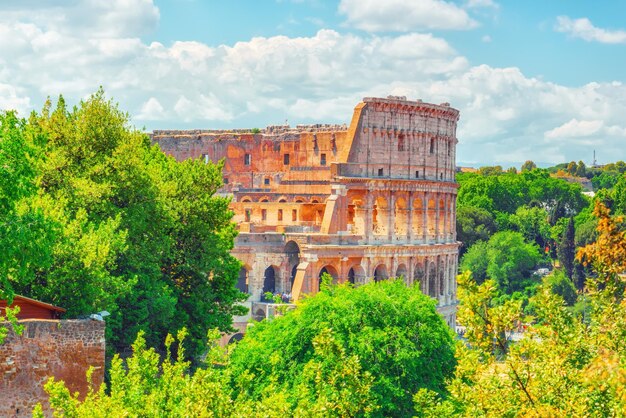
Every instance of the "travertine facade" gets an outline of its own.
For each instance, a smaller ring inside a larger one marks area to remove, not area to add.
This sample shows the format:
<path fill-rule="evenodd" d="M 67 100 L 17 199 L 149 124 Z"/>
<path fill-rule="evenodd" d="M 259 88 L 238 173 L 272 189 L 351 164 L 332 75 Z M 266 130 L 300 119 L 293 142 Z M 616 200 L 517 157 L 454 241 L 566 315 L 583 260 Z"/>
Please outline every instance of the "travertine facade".
<path fill-rule="evenodd" d="M 265 314 L 267 306 L 262 303 L 264 292 L 299 294 L 318 291 L 320 274 L 327 272 L 340 282 L 349 281 L 358 284 L 401 275 L 408 284 L 419 283 L 423 291 L 438 300 L 440 311 L 450 325 L 454 325 L 458 245 L 455 234 L 456 195 L 455 170 L 456 128 L 459 112 L 447 104 L 435 105 L 391 96 L 385 99 L 367 97 L 356 107 L 349 127 L 337 125 L 277 126 L 269 127 L 258 133 L 248 131 L 154 131 L 153 138 L 165 152 L 179 159 L 194 158 L 216 161 L 225 158 L 223 193 L 233 194 L 232 208 L 240 231 L 233 254 L 243 262 L 239 286 L 251 294 L 252 311 L 257 317 Z"/>

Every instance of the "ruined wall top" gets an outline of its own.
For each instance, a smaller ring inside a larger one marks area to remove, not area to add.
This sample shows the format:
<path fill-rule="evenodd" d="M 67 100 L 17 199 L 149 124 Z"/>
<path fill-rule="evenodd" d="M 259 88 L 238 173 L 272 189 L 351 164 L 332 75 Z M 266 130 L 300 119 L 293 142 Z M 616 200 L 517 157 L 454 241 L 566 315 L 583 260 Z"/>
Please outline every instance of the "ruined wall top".
<path fill-rule="evenodd" d="M 236 137 L 240 135 L 261 135 L 267 138 L 263 139 L 286 139 L 278 135 L 291 134 L 326 132 L 336 132 L 345 131 L 348 129 L 346 124 L 299 124 L 294 127 L 287 125 L 269 125 L 263 129 L 257 129 L 253 128 L 245 129 L 202 129 L 180 130 L 153 130 L 152 137 L 161 137 L 165 136 L 170 137 L 194 137 L 211 136 L 220 137 L 227 136 Z"/>

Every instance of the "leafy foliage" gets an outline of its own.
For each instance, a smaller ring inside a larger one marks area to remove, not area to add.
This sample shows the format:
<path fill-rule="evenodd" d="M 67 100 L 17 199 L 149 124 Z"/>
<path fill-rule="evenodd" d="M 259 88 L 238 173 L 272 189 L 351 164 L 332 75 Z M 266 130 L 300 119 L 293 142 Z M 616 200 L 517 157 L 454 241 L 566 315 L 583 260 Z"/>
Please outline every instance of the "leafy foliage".
<path fill-rule="evenodd" d="M 180 163 L 165 155 L 142 133 L 129 126 L 129 116 L 118 109 L 101 90 L 69 111 L 62 96 L 54 107 L 48 101 L 40 114 L 33 113 L 26 122 L 8 113 L 2 121 L 2 145 L 12 146 L 9 177 L 3 177 L 0 204 L 21 199 L 0 230 L 0 244 L 8 240 L 8 258 L 0 260 L 0 284 L 8 289 L 6 277 L 10 277 L 16 291 L 67 308 L 67 316 L 74 317 L 105 309 L 112 313 L 107 325 L 107 342 L 116 352 L 129 346 L 140 330 L 144 330 L 146 340 L 155 347 L 167 334 L 187 325 L 191 354 L 196 355 L 203 349 L 206 330 L 214 327 L 229 331 L 232 315 L 242 310 L 235 304 L 246 297 L 235 288 L 239 264 L 230 254 L 236 232 L 228 207 L 229 199 L 214 195 L 222 182 L 221 165 L 191 160 Z"/>
<path fill-rule="evenodd" d="M 493 279 L 503 291 L 510 294 L 524 289 L 528 284 L 528 280 L 532 278 L 531 270 L 543 259 L 535 243 L 527 243 L 519 232 L 503 231 L 493 235 L 487 243 L 480 242 L 471 247 L 461 260 L 460 266 L 462 271 L 468 270 L 475 274 L 480 284 L 487 278 Z"/>
<path fill-rule="evenodd" d="M 453 371 L 454 363 L 450 331 L 435 310 L 434 302 L 422 294 L 417 287 L 407 287 L 401 280 L 367 284 L 354 289 L 343 285 L 331 288 L 303 301 L 293 312 L 275 320 L 256 324 L 232 353 L 231 366 L 235 376 L 250 376 L 250 384 L 239 391 L 258 401 L 267 393 L 280 388 L 288 394 L 287 401 L 295 407 L 302 378 L 306 375 L 304 366 L 314 353 L 314 339 L 321 335 L 331 335 L 346 354 L 358 358 L 363 371 L 372 377 L 371 394 L 380 408 L 375 411 L 375 416 L 406 416 L 412 409 L 411 395 L 417 388 L 424 387 L 439 392 L 443 389 L 443 379 Z"/>
<path fill-rule="evenodd" d="M 414 399 L 419 416 L 454 416 L 477 417 L 528 416 L 582 416 L 607 417 L 626 415 L 626 375 L 623 365 L 626 360 L 626 303 L 623 280 L 621 274 L 626 266 L 623 250 L 626 241 L 622 217 L 612 218 L 602 203 L 597 203 L 595 211 L 599 219 L 597 242 L 582 249 L 577 256 L 582 261 L 596 267 L 597 278 L 587 280 L 587 293 L 582 301 L 590 307 L 582 310 L 590 316 L 578 316 L 577 312 L 566 308 L 562 298 L 549 289 L 567 279 L 564 274 L 554 280 L 546 278 L 546 283 L 531 300 L 534 310 L 534 318 L 524 318 L 521 308 L 511 303 L 507 305 L 493 304 L 498 292 L 491 280 L 478 285 L 467 274 L 459 277 L 459 321 L 466 326 L 467 345 L 459 345 L 457 351 L 458 364 L 454 378 L 448 382 L 449 396 L 444 398 L 426 390 L 419 390 Z M 507 335 L 520 328 L 520 320 L 535 323 L 529 326 L 517 342 L 511 343 Z"/>
<path fill-rule="evenodd" d="M 401 280 L 367 284 L 355 290 L 345 285 L 328 287 L 316 295 L 306 299 L 294 310 L 272 320 L 257 323 L 229 354 L 213 345 L 207 357 L 208 366 L 191 372 L 189 363 L 184 361 L 184 332 L 179 332 L 177 350 L 173 350 L 174 339 L 168 336 L 166 342 L 166 357 L 162 360 L 155 350 L 147 348 L 145 339 L 141 333 L 133 346 L 133 355 L 125 361 L 116 356 L 112 360 L 110 386 L 89 391 L 84 401 L 69 393 L 63 382 L 51 380 L 45 386 L 55 413 L 70 417 L 99 416 L 247 417 L 251 416 L 282 417 L 408 416 L 412 410 L 412 394 L 418 387 L 441 392 L 445 376 L 450 376 L 454 366 L 451 332 L 435 310 L 434 301 L 420 293 L 417 287 L 407 288 Z M 212 330 L 208 338 L 214 342 L 220 334 Z M 34 415 L 42 416 L 40 408 Z"/>

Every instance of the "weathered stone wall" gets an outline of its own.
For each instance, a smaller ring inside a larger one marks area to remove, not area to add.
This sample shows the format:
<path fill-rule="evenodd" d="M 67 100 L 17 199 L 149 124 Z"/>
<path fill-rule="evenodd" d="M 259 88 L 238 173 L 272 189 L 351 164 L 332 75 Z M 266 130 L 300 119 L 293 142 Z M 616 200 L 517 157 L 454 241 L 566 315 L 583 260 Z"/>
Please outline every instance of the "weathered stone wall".
<path fill-rule="evenodd" d="M 89 320 L 25 320 L 19 322 L 25 327 L 22 336 L 17 336 L 12 330 L 0 348 L 0 417 L 31 417 L 33 408 L 39 401 L 44 406 L 44 410 L 48 412 L 47 396 L 42 387 L 51 375 L 57 380 L 63 380 L 72 393 L 77 391 L 83 395 L 87 392 L 86 372 L 91 365 L 96 369 L 91 377 L 96 388 L 102 383 L 104 375 L 105 349 L 105 322 Z"/>

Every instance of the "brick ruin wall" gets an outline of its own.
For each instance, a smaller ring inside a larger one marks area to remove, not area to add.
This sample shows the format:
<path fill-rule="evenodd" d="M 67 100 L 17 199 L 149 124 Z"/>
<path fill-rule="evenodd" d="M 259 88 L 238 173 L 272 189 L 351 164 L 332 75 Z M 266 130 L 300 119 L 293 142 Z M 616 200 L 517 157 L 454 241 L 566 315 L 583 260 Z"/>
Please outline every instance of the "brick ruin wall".
<path fill-rule="evenodd" d="M 35 404 L 41 402 L 45 412 L 49 415 L 48 397 L 42 387 L 52 375 L 56 380 L 63 380 L 71 393 L 78 392 L 82 395 L 86 394 L 88 387 L 85 374 L 91 365 L 95 368 L 92 379 L 96 389 L 102 383 L 104 375 L 105 351 L 105 323 L 100 321 L 86 320 L 24 320 L 19 322 L 25 327 L 21 337 L 10 330 L 6 340 L 0 347 L 0 417 L 30 417 Z"/>

